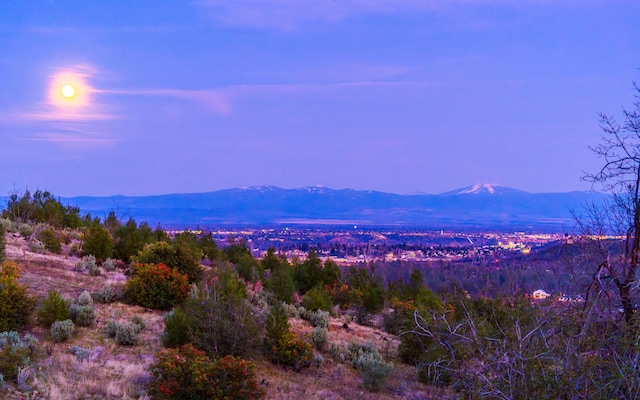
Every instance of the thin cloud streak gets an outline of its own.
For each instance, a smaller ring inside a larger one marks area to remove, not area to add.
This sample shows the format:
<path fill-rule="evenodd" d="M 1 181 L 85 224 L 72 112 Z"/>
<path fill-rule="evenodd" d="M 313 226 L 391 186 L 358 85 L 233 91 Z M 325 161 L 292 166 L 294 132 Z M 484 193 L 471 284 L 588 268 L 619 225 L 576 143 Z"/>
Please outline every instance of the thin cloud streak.
<path fill-rule="evenodd" d="M 296 0 L 194 0 L 194 4 L 206 13 L 208 17 L 215 21 L 226 25 L 267 29 L 273 28 L 277 29 L 290 30 L 308 22 L 321 21 L 333 22 L 368 14 L 387 14 L 434 11 L 447 6 L 462 4 L 489 5 L 552 4 L 552 0 L 308 0 L 304 1 Z M 565 0 L 561 3 L 576 3 L 576 0 Z"/>
<path fill-rule="evenodd" d="M 82 132 L 78 135 L 71 133 L 67 134 L 55 133 L 44 133 L 29 137 L 20 138 L 19 140 L 25 141 L 42 142 L 49 142 L 58 144 L 75 145 L 109 145 L 117 143 L 118 141 L 112 138 L 96 137 L 89 137 L 85 136 L 86 132 Z"/>
<path fill-rule="evenodd" d="M 23 29 L 28 33 L 43 35 L 75 34 L 90 33 L 96 33 L 100 34 L 109 33 L 146 33 L 150 34 L 165 33 L 171 33 L 193 29 L 195 29 L 191 26 L 177 25 L 137 25 L 111 26 L 62 26 L 51 26 L 32 25 Z"/>
<path fill-rule="evenodd" d="M 120 90 L 121 89 L 102 90 L 96 91 L 99 93 L 117 95 L 147 96 L 171 97 L 196 102 L 208 107 L 218 113 L 224 115 L 232 114 L 232 101 L 242 97 L 253 96 L 275 95 L 293 93 L 297 94 L 304 93 L 312 94 L 339 89 L 378 88 L 411 88 L 434 87 L 449 87 L 462 85 L 460 83 L 415 81 L 349 81 L 347 82 L 325 83 L 266 84 L 234 85 L 212 89 L 194 90 L 172 89 L 167 88 Z"/>
<path fill-rule="evenodd" d="M 222 115 L 226 115 L 231 113 L 231 105 L 218 89 L 204 90 L 190 90 L 163 88 L 155 89 L 102 89 L 95 92 L 110 95 L 146 96 L 163 97 L 169 97 L 193 101 L 209 108 Z"/>

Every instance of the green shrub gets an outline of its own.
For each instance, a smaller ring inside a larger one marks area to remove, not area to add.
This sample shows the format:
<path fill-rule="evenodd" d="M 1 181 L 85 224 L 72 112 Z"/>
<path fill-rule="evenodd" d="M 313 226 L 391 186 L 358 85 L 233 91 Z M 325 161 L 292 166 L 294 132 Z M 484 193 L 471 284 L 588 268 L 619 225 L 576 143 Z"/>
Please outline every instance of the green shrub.
<path fill-rule="evenodd" d="M 96 292 L 92 293 L 92 297 L 95 302 L 103 304 L 109 304 L 114 302 L 116 298 L 116 294 L 114 290 L 111 286 L 107 285 L 101 288 Z"/>
<path fill-rule="evenodd" d="M 329 325 L 329 312 L 320 310 L 316 311 L 310 311 L 305 309 L 300 312 L 300 316 L 304 319 L 308 320 L 314 327 L 322 327 L 328 329 Z"/>
<path fill-rule="evenodd" d="M 136 345 L 139 341 L 138 334 L 138 325 L 130 324 L 119 324 L 117 325 L 114 339 L 118 344 L 128 346 Z"/>
<path fill-rule="evenodd" d="M 73 345 L 75 346 L 70 346 L 68 350 L 67 351 L 72 354 L 74 354 L 79 361 L 85 361 L 89 359 L 91 355 L 91 351 L 88 349 L 78 346 Z"/>
<path fill-rule="evenodd" d="M 303 340 L 293 333 L 287 332 L 281 339 L 277 345 L 272 347 L 271 351 L 274 358 L 280 364 L 294 367 L 296 371 L 309 367 L 313 358 L 313 349 L 311 345 Z"/>
<path fill-rule="evenodd" d="M 151 367 L 152 379 L 148 386 L 149 393 L 153 399 L 162 400 L 175 400 L 207 399 L 217 400 L 228 399 L 245 400 L 262 398 L 265 394 L 263 389 L 259 387 L 254 374 L 254 364 L 231 356 L 227 356 L 212 362 L 205 353 L 188 344 L 183 346 L 179 349 L 167 349 L 156 353 L 156 361 Z"/>
<path fill-rule="evenodd" d="M 95 266 L 90 266 L 87 270 L 88 274 L 91 276 L 98 276 L 102 273 L 101 272 L 99 268 L 96 264 Z"/>
<path fill-rule="evenodd" d="M 17 282 L 20 276 L 20 268 L 14 263 L 10 262 L 6 262 L 0 266 L 0 297 L 0 331 L 5 331 L 14 330 L 22 327 L 27 323 L 28 319 L 35 307 L 35 302 L 33 298 L 28 295 L 26 286 L 21 285 Z"/>
<path fill-rule="evenodd" d="M 95 319 L 95 312 L 93 304 L 92 296 L 88 291 L 84 291 L 78 298 L 76 302 L 70 306 L 69 312 L 71 318 L 77 325 L 82 326 L 90 326 L 94 323 Z"/>
<path fill-rule="evenodd" d="M 56 291 L 49 291 L 46 299 L 42 303 L 37 312 L 37 319 L 39 324 L 43 326 L 51 326 L 52 323 L 56 321 L 61 321 L 70 319 L 69 306 L 69 302 L 60 296 L 60 294 Z"/>
<path fill-rule="evenodd" d="M 143 250 L 139 252 L 137 256 L 133 257 L 133 262 L 144 264 L 162 264 L 177 271 L 188 278 L 190 284 L 202 280 L 203 270 L 199 263 L 199 257 L 195 256 L 188 246 L 177 243 L 173 244 L 161 241 L 145 245 Z"/>
<path fill-rule="evenodd" d="M 96 314 L 93 306 L 83 306 L 76 304 L 72 304 L 69 308 L 69 313 L 72 321 L 81 326 L 91 326 L 96 318 Z"/>
<path fill-rule="evenodd" d="M 176 305 L 182 303 L 187 297 L 189 293 L 189 289 L 187 277 L 176 271 L 172 270 L 163 264 L 136 264 L 133 269 L 134 274 L 128 281 L 124 290 L 124 295 L 126 299 L 133 303 L 149 308 L 164 310 L 170 309 Z"/>
<path fill-rule="evenodd" d="M 317 367 L 315 368 L 319 368 L 321 366 L 324 361 L 324 357 L 320 353 L 316 353 L 314 356 L 313 361 L 313 365 Z"/>
<path fill-rule="evenodd" d="M 85 290 L 78 297 L 76 304 L 84 306 L 93 304 L 93 300 L 91 295 L 89 291 Z"/>
<path fill-rule="evenodd" d="M 285 310 L 287 317 L 292 318 L 300 318 L 300 309 L 305 309 L 302 307 L 298 307 L 292 304 L 287 304 L 289 303 L 282 302 L 281 304 Z"/>
<path fill-rule="evenodd" d="M 61 249 L 62 239 L 55 230 L 51 227 L 41 230 L 36 234 L 36 238 L 44 245 L 46 249 L 54 253 L 59 254 L 61 253 Z"/>
<path fill-rule="evenodd" d="M 28 333 L 21 337 L 16 331 L 0 332 L 0 374 L 5 379 L 14 381 L 17 377 L 18 373 L 18 369 L 28 366 L 30 358 L 38 343 L 38 339 Z"/>
<path fill-rule="evenodd" d="M 16 232 L 17 230 L 17 226 L 14 222 L 9 219 L 5 218 L 0 218 L 0 224 L 6 233 L 7 232 Z"/>
<path fill-rule="evenodd" d="M 219 357 L 230 355 L 242 357 L 248 355 L 257 350 L 263 339 L 264 323 L 261 318 L 257 317 L 246 296 L 245 286 L 240 281 L 232 266 L 217 268 L 211 272 L 218 275 L 212 275 L 202 282 L 193 286 L 191 298 L 168 315 L 166 321 L 165 332 L 163 338 L 164 345 L 171 347 L 186 343 L 192 343 L 211 357 Z"/>
<path fill-rule="evenodd" d="M 165 327 L 162 339 L 163 346 L 166 347 L 176 348 L 186 344 L 189 342 L 189 324 L 186 316 L 180 309 L 176 308 L 167 314 L 165 321 Z"/>
<path fill-rule="evenodd" d="M 263 278 L 264 274 L 264 270 L 262 264 L 257 260 L 250 254 L 241 254 L 239 258 L 235 264 L 236 269 L 238 273 L 245 281 L 250 282 L 255 282 L 259 281 Z"/>
<path fill-rule="evenodd" d="M 378 349 L 371 342 L 367 342 L 362 345 L 355 343 L 350 343 L 348 348 L 354 368 L 360 370 L 362 374 L 363 384 L 365 388 L 371 391 L 380 391 L 387 379 L 389 374 L 393 368 L 393 364 L 384 361 L 383 357 L 379 353 Z"/>
<path fill-rule="evenodd" d="M 65 341 L 70 338 L 71 338 L 74 330 L 74 323 L 68 319 L 63 321 L 56 321 L 52 323 L 50 330 L 50 334 L 54 342 L 61 342 Z"/>
<path fill-rule="evenodd" d="M 107 337 L 111 338 L 115 337 L 119 324 L 117 321 L 113 320 L 109 320 L 107 323 L 105 330 Z"/>
<path fill-rule="evenodd" d="M 314 327 L 311 333 L 311 340 L 314 346 L 317 350 L 322 351 L 326 345 L 328 337 L 328 332 L 327 328 L 323 327 Z"/>
<path fill-rule="evenodd" d="M 331 308 L 332 304 L 332 299 L 329 292 L 325 289 L 318 287 L 314 287 L 303 296 L 302 300 L 302 304 L 306 309 L 314 311 L 319 310 L 323 310 L 327 311 Z"/>
<path fill-rule="evenodd" d="M 131 320 L 131 324 L 135 326 L 136 328 L 136 333 L 138 333 L 144 329 L 146 328 L 146 323 L 144 319 L 140 316 L 139 315 L 135 315 Z"/>
<path fill-rule="evenodd" d="M 77 243 L 73 243 L 70 248 L 69 253 L 70 256 L 80 257 L 82 256 L 82 252 L 81 247 Z"/>
<path fill-rule="evenodd" d="M 370 353 L 366 353 L 358 360 L 359 368 L 362 372 L 363 385 L 367 389 L 371 391 L 377 392 L 381 390 L 389 375 L 393 368 L 393 364 L 385 362 L 384 360 Z"/>
<path fill-rule="evenodd" d="M 232 297 L 226 298 L 222 297 L 218 298 L 213 297 L 214 293 L 209 293 L 208 298 L 204 297 L 197 299 L 191 300 L 185 304 L 184 310 L 188 317 L 192 331 L 190 335 L 190 341 L 197 347 L 203 350 L 212 357 L 217 357 L 229 355 L 243 357 L 249 355 L 258 348 L 262 341 L 263 326 L 259 325 L 259 321 L 253 316 L 253 311 L 244 298 Z"/>
<path fill-rule="evenodd" d="M 38 254 L 45 254 L 47 251 L 45 245 L 41 242 L 36 239 L 30 239 L 28 242 L 28 248 L 30 252 Z"/>
<path fill-rule="evenodd" d="M 112 272 L 116 270 L 116 260 L 115 260 L 111 258 L 108 258 L 103 262 L 102 267 L 106 272 Z"/>
<path fill-rule="evenodd" d="M 26 238 L 30 237 L 33 233 L 33 229 L 31 225 L 24 223 L 19 223 L 18 226 L 18 230 L 21 236 L 25 238 Z"/>
<path fill-rule="evenodd" d="M 85 255 L 92 255 L 102 260 L 107 259 L 113 255 L 113 241 L 110 234 L 104 226 L 100 224 L 93 224 L 84 235 L 83 240 L 83 250 Z"/>
<path fill-rule="evenodd" d="M 95 256 L 89 255 L 84 257 L 75 264 L 74 270 L 77 272 L 89 272 L 91 275 L 91 271 L 95 271 L 93 273 L 94 275 L 97 268 L 99 270 L 97 265 Z"/>
<path fill-rule="evenodd" d="M 128 346 L 136 345 L 139 341 L 138 333 L 144 328 L 142 324 L 132 322 L 123 324 L 113 320 L 108 320 L 105 330 L 105 334 L 110 338 L 114 338 L 117 344 Z M 139 323 L 141 321 L 135 320 Z"/>
<path fill-rule="evenodd" d="M 271 271 L 271 276 L 265 281 L 265 287 L 273 292 L 278 300 L 288 303 L 292 303 L 294 298 L 295 290 L 295 284 L 292 276 L 293 274 L 292 269 L 286 261 L 274 271 Z"/>

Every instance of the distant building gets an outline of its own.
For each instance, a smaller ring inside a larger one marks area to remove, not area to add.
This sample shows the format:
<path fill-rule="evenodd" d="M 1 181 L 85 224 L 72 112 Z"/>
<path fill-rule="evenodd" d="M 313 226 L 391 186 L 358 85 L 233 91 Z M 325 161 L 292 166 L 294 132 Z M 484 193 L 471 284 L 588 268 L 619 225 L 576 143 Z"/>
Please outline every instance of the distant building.
<path fill-rule="evenodd" d="M 561 302 L 584 302 L 584 300 L 583 296 L 579 294 L 575 296 L 570 296 L 566 294 L 563 294 L 558 300 Z"/>
<path fill-rule="evenodd" d="M 545 299 L 551 296 L 551 294 L 550 294 L 545 291 L 541 289 L 537 289 L 539 290 L 534 291 L 532 295 L 532 298 L 535 299 Z"/>

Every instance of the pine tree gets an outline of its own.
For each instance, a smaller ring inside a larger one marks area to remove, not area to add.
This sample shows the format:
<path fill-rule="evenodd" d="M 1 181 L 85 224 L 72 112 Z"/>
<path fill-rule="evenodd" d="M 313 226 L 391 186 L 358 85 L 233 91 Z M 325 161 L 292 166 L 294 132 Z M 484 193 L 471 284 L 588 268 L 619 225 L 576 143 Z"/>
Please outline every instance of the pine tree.
<path fill-rule="evenodd" d="M 278 303 L 272 307 L 267 317 L 266 326 L 266 345 L 269 350 L 273 346 L 277 346 L 280 341 L 289 330 L 290 326 L 286 312 L 282 304 Z"/>

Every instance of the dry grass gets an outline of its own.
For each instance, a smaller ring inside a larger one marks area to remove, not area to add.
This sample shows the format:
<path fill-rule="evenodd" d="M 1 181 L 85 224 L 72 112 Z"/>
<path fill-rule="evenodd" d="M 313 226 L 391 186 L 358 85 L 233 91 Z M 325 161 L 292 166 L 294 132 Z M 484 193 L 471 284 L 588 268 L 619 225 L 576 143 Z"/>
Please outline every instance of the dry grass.
<path fill-rule="evenodd" d="M 28 330 L 40 339 L 41 345 L 34 356 L 27 385 L 32 390 L 20 392 L 12 386 L 0 394 L 3 399 L 48 399 L 52 400 L 83 399 L 147 399 L 145 385 L 149 378 L 148 368 L 155 352 L 161 349 L 161 337 L 164 327 L 163 313 L 121 303 L 95 304 L 97 318 L 94 326 L 86 328 L 76 327 L 73 338 L 64 343 L 53 343 L 47 337 L 48 330 L 35 326 Z M 257 379 L 263 382 L 268 399 L 449 399 L 456 398 L 451 393 L 417 383 L 414 368 L 401 364 L 397 358 L 399 339 L 380 330 L 349 322 L 349 329 L 343 328 L 343 320 L 331 317 L 327 341 L 339 346 L 344 352 L 350 342 L 372 342 L 378 347 L 382 355 L 394 362 L 395 367 L 382 393 L 371 393 L 364 388 L 359 372 L 350 366 L 349 361 L 343 362 L 338 355 L 334 358 L 325 349 L 323 365 L 297 372 L 272 364 L 262 356 L 255 360 Z M 7 257 L 23 267 L 21 281 L 29 286 L 29 291 L 40 299 L 44 298 L 49 290 L 56 290 L 68 298 L 75 298 L 84 290 L 94 291 L 107 284 L 117 287 L 124 285 L 122 273 L 112 272 L 95 277 L 72 271 L 79 258 L 62 255 L 45 255 L 29 252 L 24 239 L 7 234 Z M 129 322 L 134 315 L 142 316 L 147 326 L 140 334 L 140 344 L 128 347 L 118 345 L 103 333 L 108 321 Z M 312 328 L 308 322 L 300 319 L 290 319 L 291 330 L 303 336 L 310 333 Z M 79 346 L 91 352 L 89 359 L 82 361 L 68 351 L 71 346 Z"/>
<path fill-rule="evenodd" d="M 153 361 L 153 354 L 161 348 L 160 337 L 164 328 L 163 315 L 158 312 L 148 311 L 140 307 L 115 303 L 111 305 L 96 305 L 97 321 L 94 327 L 82 328 L 76 327 L 73 338 L 63 343 L 54 343 L 46 339 L 46 331 L 41 328 L 35 328 L 31 331 L 43 339 L 41 347 L 34 357 L 33 378 L 29 383 L 30 387 L 46 399 L 147 399 L 144 386 L 149 378 L 148 367 Z M 125 323 L 135 315 L 142 317 L 147 326 L 140 334 L 140 345 L 128 347 L 118 345 L 102 333 L 108 319 L 115 319 Z M 88 350 L 91 354 L 87 360 L 81 360 L 68 350 L 73 346 L 78 346 Z"/>
<path fill-rule="evenodd" d="M 415 380 L 415 369 L 402 365 L 396 365 L 392 374 L 383 391 L 379 393 L 373 393 L 366 390 L 362 384 L 360 373 L 348 364 L 342 364 L 325 356 L 325 362 L 318 368 L 314 367 L 298 372 L 272 365 L 267 361 L 261 360 L 257 362 L 257 375 L 259 380 L 264 379 L 267 391 L 266 399 L 309 399 L 371 399 L 375 400 L 390 399 L 453 399 L 452 394 L 420 384 Z"/>
<path fill-rule="evenodd" d="M 421 384 L 417 381 L 415 368 L 403 364 L 399 361 L 397 350 L 400 342 L 397 337 L 375 328 L 360 325 L 353 322 L 348 322 L 348 329 L 342 327 L 346 320 L 331 317 L 328 332 L 328 343 L 323 353 L 324 363 L 318 369 L 314 366 L 299 373 L 274 366 L 267 362 L 258 363 L 258 376 L 268 382 L 267 399 L 435 399 L 452 399 L 457 398 L 449 391 L 443 391 Z M 352 368 L 349 360 L 343 361 L 338 354 L 332 356 L 328 350 L 331 344 L 338 346 L 344 355 L 347 351 L 348 344 L 354 342 L 361 343 L 372 342 L 387 360 L 394 362 L 394 368 L 383 391 L 379 393 L 368 392 L 363 386 L 360 372 Z M 304 337 L 312 331 L 310 323 L 302 319 L 292 318 L 289 322 L 292 331 Z"/>

